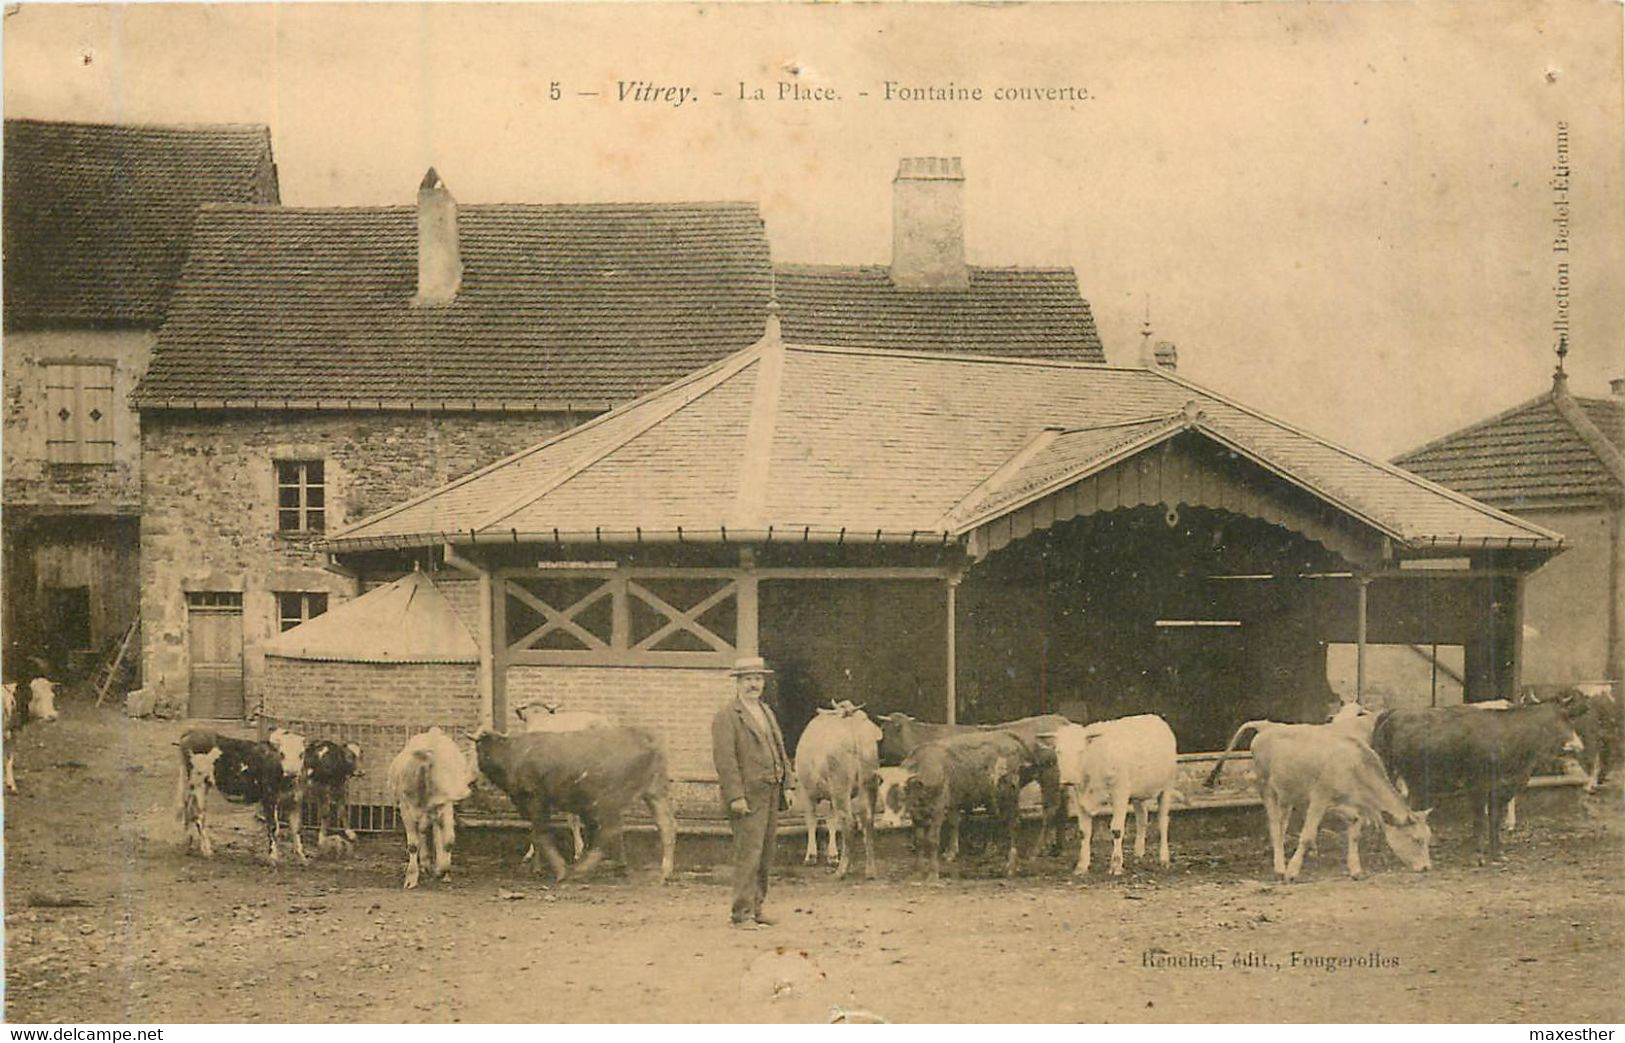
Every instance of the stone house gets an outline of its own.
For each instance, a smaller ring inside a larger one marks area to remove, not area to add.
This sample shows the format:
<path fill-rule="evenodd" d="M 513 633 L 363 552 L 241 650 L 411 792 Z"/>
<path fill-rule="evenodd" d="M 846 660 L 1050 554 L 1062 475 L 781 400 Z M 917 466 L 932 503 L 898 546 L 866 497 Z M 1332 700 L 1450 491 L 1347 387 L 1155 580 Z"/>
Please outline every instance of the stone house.
<path fill-rule="evenodd" d="M 874 268 L 773 267 L 761 217 L 753 204 L 459 205 L 432 169 L 420 187 L 416 207 L 320 208 L 206 207 L 149 371 L 135 396 L 143 423 L 143 651 L 148 680 L 195 716 L 234 717 L 261 704 L 267 640 L 363 591 L 359 579 L 331 566 L 319 542 L 327 532 L 486 465 L 748 346 L 760 337 L 776 280 L 787 326 L 818 340 L 854 323 L 893 346 L 1025 354 L 1041 350 L 1086 362 L 1103 360 L 1093 321 L 1070 270 L 976 269 L 965 264 L 957 162 L 938 161 L 920 178 L 908 161 L 899 172 L 897 195 L 925 192 L 929 205 L 900 212 L 903 264 Z M 436 581 L 454 605 L 464 599 L 452 575 Z M 939 278 L 943 257 L 957 264 L 958 274 Z M 931 265 L 909 260 L 909 248 L 936 258 Z M 417 564 L 436 565 L 433 550 Z"/>
<path fill-rule="evenodd" d="M 1566 374 L 1558 370 L 1550 390 L 1501 413 L 1444 436 L 1395 458 L 1398 465 L 1519 517 L 1564 534 L 1568 551 L 1527 579 L 1525 620 L 1522 636 L 1525 683 L 1550 685 L 1625 679 L 1625 451 L 1625 380 L 1613 380 L 1610 396 L 1579 397 L 1569 390 Z"/>
<path fill-rule="evenodd" d="M 4 126 L 4 327 L 3 486 L 5 674 L 43 667 L 58 676 L 82 674 L 137 617 L 139 599 L 140 423 L 128 397 L 145 370 L 180 269 L 196 212 L 206 202 L 276 205 L 278 188 L 269 132 L 264 126 L 128 126 L 7 119 Z"/>

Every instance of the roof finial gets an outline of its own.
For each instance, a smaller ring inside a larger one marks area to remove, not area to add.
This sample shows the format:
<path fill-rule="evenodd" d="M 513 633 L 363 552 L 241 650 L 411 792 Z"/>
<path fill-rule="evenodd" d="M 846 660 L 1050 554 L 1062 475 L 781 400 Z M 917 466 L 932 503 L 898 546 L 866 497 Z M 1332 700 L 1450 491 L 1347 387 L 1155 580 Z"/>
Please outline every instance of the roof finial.
<path fill-rule="evenodd" d="M 1565 371 L 1565 358 L 1568 352 L 1567 335 L 1566 331 L 1560 333 L 1555 351 L 1557 356 L 1556 376 L 1566 376 Z"/>
<path fill-rule="evenodd" d="M 1156 366 L 1154 351 L 1151 340 L 1152 334 L 1150 296 L 1148 292 L 1145 301 L 1145 314 L 1140 333 L 1142 339 L 1139 351 L 1139 364 L 1144 367 L 1149 368 Z"/>
<path fill-rule="evenodd" d="M 776 294 L 776 275 L 766 309 L 767 315 L 764 326 L 763 341 L 782 342 L 781 317 L 781 306 Z"/>

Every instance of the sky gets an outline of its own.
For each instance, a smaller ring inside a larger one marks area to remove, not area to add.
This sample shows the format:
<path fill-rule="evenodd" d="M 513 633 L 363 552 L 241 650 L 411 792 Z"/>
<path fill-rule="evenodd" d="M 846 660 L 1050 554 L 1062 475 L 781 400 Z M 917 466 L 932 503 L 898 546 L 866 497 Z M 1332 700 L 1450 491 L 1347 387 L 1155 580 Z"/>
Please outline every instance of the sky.
<path fill-rule="evenodd" d="M 1622 103 L 1621 8 L 1616 2 L 1094 3 L 1059 5 L 372 4 L 55 6 L 25 4 L 4 17 L 4 104 L 6 116 L 122 122 L 269 124 L 286 206 L 407 205 L 430 164 L 462 203 L 740 199 L 759 203 L 777 261 L 886 264 L 890 254 L 891 180 L 901 156 L 956 155 L 964 159 L 967 251 L 972 264 L 1074 267 L 1113 363 L 1134 363 L 1148 305 L 1155 336 L 1178 344 L 1182 375 L 1359 451 L 1385 458 L 1549 389 L 1561 262 L 1567 264 L 1571 388 L 1599 396 L 1625 371 L 1625 107 Z M 887 100 L 888 80 L 900 88 L 982 88 L 980 101 Z M 995 100 L 1004 87 L 1056 88 L 1059 100 Z M 1568 251 L 1553 253 L 1559 202 L 1568 206 Z M 671 90 L 640 100 L 637 82 L 692 91 L 681 105 Z M 1563 133 L 1569 177 L 1553 187 Z"/>

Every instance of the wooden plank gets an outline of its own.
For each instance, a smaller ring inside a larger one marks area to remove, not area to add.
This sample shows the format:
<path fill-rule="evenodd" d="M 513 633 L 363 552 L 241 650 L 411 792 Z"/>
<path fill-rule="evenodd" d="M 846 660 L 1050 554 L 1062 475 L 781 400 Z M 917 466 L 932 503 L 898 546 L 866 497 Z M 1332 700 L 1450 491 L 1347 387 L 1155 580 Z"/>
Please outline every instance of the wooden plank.
<path fill-rule="evenodd" d="M 579 651 L 528 649 L 510 652 L 505 658 L 506 666 L 555 666 L 701 668 L 711 669 L 731 667 L 736 657 L 734 652 L 637 651 L 628 649 L 583 650 Z"/>

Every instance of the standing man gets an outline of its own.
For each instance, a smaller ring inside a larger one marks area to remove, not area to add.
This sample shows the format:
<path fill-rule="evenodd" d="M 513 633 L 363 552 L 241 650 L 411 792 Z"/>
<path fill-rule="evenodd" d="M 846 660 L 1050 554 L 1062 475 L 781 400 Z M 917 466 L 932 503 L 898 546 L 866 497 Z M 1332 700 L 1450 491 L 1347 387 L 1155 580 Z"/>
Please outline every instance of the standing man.
<path fill-rule="evenodd" d="M 715 715 L 712 724 L 713 756 L 724 805 L 733 835 L 733 865 L 734 887 L 731 915 L 732 926 L 753 929 L 774 924 L 762 912 L 776 836 L 781 795 L 788 778 L 789 761 L 778 721 L 761 699 L 770 671 L 759 656 L 738 659 L 730 674 L 735 678 L 736 695 Z"/>

